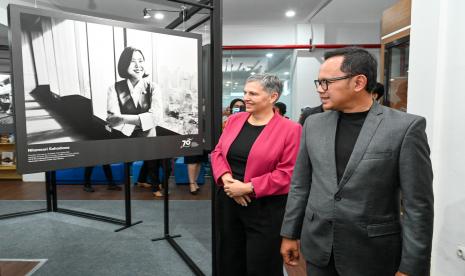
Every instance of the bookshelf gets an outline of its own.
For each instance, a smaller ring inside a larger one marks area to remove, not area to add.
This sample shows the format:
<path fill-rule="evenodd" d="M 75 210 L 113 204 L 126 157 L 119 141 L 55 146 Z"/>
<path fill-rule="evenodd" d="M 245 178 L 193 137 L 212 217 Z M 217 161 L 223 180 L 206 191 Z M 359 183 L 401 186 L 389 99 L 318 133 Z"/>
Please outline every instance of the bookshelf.
<path fill-rule="evenodd" d="M 11 179 L 20 180 L 22 179 L 21 175 L 18 174 L 16 170 L 15 159 L 15 143 L 11 143 L 3 139 L 4 135 L 2 135 L 2 139 L 0 143 L 0 153 L 1 157 L 0 168 L 0 179 Z"/>

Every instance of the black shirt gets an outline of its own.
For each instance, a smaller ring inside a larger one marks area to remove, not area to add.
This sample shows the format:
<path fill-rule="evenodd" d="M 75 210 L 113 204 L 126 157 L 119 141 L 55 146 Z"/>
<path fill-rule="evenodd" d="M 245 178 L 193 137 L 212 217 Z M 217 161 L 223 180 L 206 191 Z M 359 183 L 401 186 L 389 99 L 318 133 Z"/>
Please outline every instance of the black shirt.
<path fill-rule="evenodd" d="M 367 115 L 369 111 L 364 112 L 350 113 L 345 113 L 339 112 L 339 117 L 336 134 L 335 149 L 337 174 L 338 182 L 339 183 L 342 177 L 358 137 Z"/>
<path fill-rule="evenodd" d="M 243 127 L 238 135 L 232 144 L 227 155 L 227 160 L 231 168 L 233 178 L 244 182 L 245 169 L 249 153 L 255 141 L 266 125 L 259 126 L 255 126 L 246 121 Z"/>

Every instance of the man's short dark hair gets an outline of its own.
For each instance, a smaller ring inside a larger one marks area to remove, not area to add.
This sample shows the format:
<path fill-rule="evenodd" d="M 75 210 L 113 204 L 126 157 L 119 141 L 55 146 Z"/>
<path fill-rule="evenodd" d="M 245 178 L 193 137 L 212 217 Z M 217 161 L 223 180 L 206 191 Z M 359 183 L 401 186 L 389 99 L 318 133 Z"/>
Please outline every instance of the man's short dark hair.
<path fill-rule="evenodd" d="M 273 105 L 276 107 L 280 110 L 281 115 L 285 115 L 287 111 L 287 107 L 286 104 L 285 104 L 281 102 L 277 102 Z"/>
<path fill-rule="evenodd" d="M 357 47 L 348 47 L 346 48 L 342 48 L 332 51 L 326 52 L 324 56 L 325 60 L 333 57 L 340 56 L 344 57 L 340 70 L 345 73 L 351 75 L 364 75 L 367 79 L 366 91 L 371 92 L 375 86 L 377 77 L 377 62 L 375 58 L 369 52 L 364 49 Z"/>
<path fill-rule="evenodd" d="M 378 82 L 375 85 L 374 89 L 371 92 L 375 94 L 376 94 L 376 100 L 379 100 L 384 94 L 384 85 Z"/>
<path fill-rule="evenodd" d="M 118 73 L 120 77 L 126 79 L 130 78 L 130 76 L 128 72 L 128 68 L 132 60 L 133 52 L 137 51 L 141 54 L 145 62 L 145 57 L 140 49 L 135 48 L 130 46 L 127 46 L 123 51 L 120 56 L 118 63 Z M 149 75 L 144 72 L 144 73 L 143 77 L 147 77 Z M 145 66 L 144 69 L 145 71 Z"/>

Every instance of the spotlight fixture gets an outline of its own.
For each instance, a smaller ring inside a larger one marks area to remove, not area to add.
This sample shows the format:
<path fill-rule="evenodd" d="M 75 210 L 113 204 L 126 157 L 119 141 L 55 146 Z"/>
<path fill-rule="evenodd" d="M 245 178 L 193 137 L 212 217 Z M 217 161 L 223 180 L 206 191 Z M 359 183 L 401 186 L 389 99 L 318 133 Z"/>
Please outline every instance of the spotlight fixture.
<path fill-rule="evenodd" d="M 166 10 L 158 9 L 144 8 L 143 11 L 143 16 L 145 19 L 149 19 L 150 18 L 153 16 L 155 19 L 160 20 L 164 19 L 164 12 L 169 12 L 178 13 L 179 15 L 179 10 Z"/>
<path fill-rule="evenodd" d="M 292 10 L 288 10 L 287 12 L 286 10 L 285 16 L 288 17 L 294 17 L 296 14 L 296 12 Z"/>
<path fill-rule="evenodd" d="M 149 10 L 146 8 L 144 8 L 143 11 L 143 17 L 146 19 L 150 18 L 152 16 L 149 14 Z"/>
<path fill-rule="evenodd" d="M 267 52 L 266 57 L 269 58 L 273 57 L 273 53 L 268 53 Z"/>

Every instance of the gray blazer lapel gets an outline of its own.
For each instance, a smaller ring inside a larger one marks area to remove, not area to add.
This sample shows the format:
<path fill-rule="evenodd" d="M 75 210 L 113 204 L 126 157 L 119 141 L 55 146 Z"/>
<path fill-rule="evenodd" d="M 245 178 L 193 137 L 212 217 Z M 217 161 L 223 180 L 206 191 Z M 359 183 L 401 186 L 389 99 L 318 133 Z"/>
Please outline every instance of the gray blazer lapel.
<path fill-rule="evenodd" d="M 352 153 L 350 157 L 347 165 L 341 180 L 338 186 L 338 190 L 340 191 L 348 181 L 355 170 L 359 164 L 367 148 L 379 125 L 383 118 L 382 113 L 383 113 L 382 108 L 377 102 L 374 102 L 366 118 L 356 142 Z"/>

